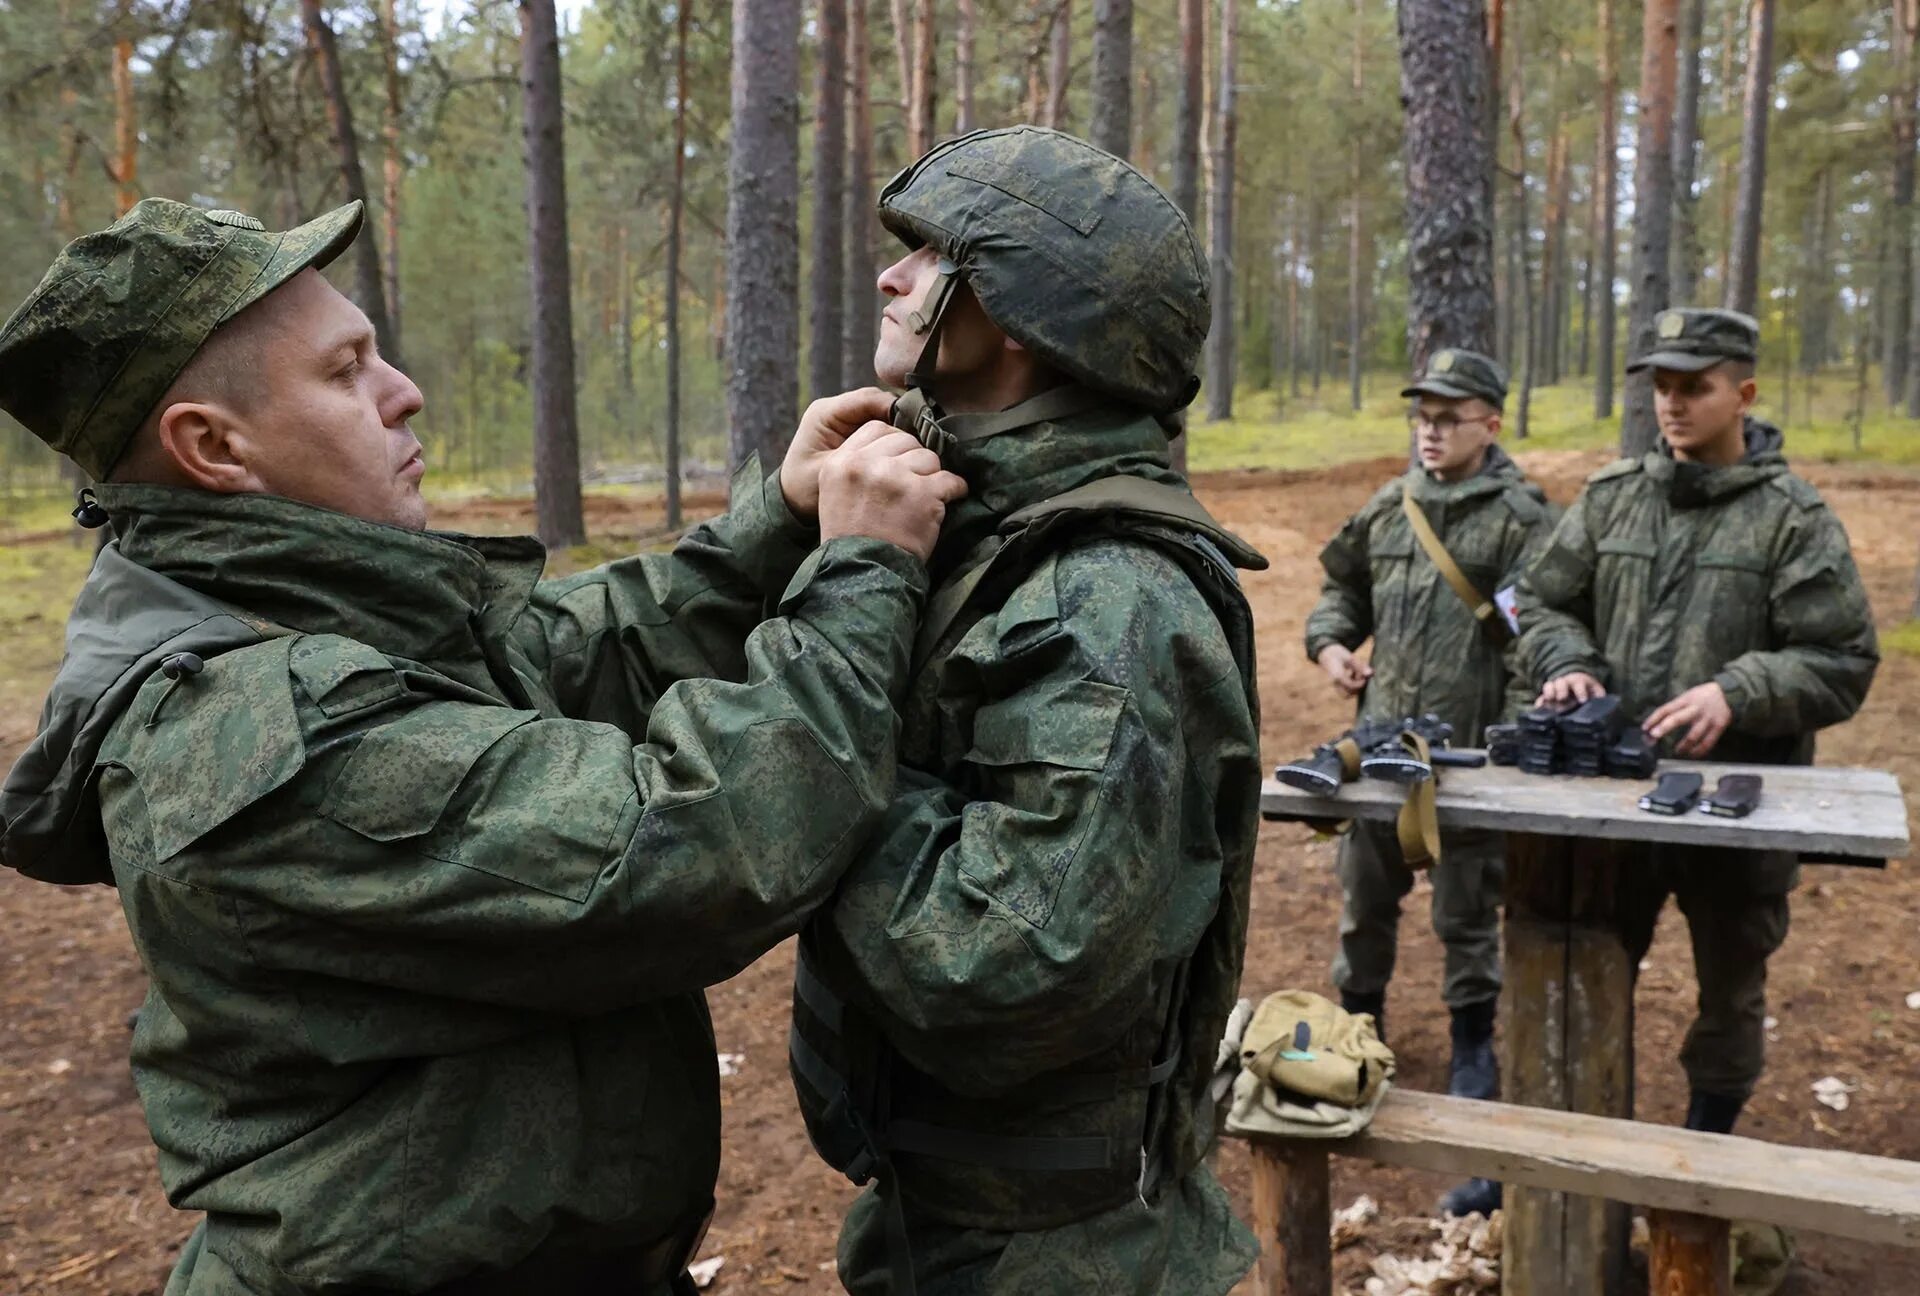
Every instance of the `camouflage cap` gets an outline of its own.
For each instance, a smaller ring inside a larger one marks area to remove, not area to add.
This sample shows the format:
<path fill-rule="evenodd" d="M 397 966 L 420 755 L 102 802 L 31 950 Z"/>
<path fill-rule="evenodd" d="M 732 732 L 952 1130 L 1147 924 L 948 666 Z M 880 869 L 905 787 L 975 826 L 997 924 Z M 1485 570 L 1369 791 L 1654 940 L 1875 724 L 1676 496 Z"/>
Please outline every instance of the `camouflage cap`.
<path fill-rule="evenodd" d="M 1508 376 L 1504 367 L 1491 358 L 1478 352 L 1457 348 L 1442 348 L 1430 356 L 1424 375 L 1400 393 L 1404 397 L 1430 395 L 1448 399 L 1479 398 L 1499 409 L 1503 407 L 1507 390 Z"/>
<path fill-rule="evenodd" d="M 1680 308 L 1663 311 L 1656 316 L 1654 351 L 1632 358 L 1626 366 L 1628 373 L 1650 368 L 1697 372 L 1728 360 L 1755 361 L 1758 355 L 1759 328 L 1756 320 L 1745 314 L 1727 309 L 1694 309 Z"/>
<path fill-rule="evenodd" d="M 878 219 L 911 249 L 930 245 L 957 267 L 990 319 L 1009 336 L 1081 384 L 1162 415 L 1186 406 L 1198 390 L 1197 367 L 1210 322 L 1208 270 L 1188 220 L 1166 194 L 1127 162 L 1071 135 L 1033 125 L 978 131 L 939 145 L 897 175 L 879 194 Z"/>
<path fill-rule="evenodd" d="M 98 481 L 106 478 L 139 428 L 213 330 L 305 268 L 325 266 L 350 244 L 362 223 L 363 205 L 356 201 L 287 232 L 270 232 L 255 218 L 231 211 L 208 211 L 164 199 L 148 198 L 103 231 L 83 236 L 64 249 L 42 281 L 0 330 L 0 407 Z"/>

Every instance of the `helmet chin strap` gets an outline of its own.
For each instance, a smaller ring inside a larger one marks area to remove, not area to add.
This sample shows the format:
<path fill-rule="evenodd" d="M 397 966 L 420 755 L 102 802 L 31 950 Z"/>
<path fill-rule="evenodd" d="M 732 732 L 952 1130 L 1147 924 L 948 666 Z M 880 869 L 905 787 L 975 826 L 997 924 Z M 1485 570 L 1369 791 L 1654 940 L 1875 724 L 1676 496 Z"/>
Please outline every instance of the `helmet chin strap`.
<path fill-rule="evenodd" d="M 955 288 L 960 281 L 959 266 L 943 255 L 937 262 L 937 277 L 920 307 L 909 314 L 907 323 L 912 333 L 925 339 L 914 363 L 906 376 L 907 391 L 895 401 L 890 421 L 897 427 L 914 434 L 921 444 L 945 457 L 953 449 L 954 439 L 938 425 L 943 413 L 929 390 L 937 366 L 942 322 Z"/>

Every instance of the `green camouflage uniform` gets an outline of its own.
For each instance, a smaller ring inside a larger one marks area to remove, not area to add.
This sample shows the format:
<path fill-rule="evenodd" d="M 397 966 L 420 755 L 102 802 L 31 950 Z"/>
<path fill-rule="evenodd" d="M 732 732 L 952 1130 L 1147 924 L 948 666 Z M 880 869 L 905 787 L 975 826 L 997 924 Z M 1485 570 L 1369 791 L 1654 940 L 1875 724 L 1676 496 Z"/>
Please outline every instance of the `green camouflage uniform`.
<path fill-rule="evenodd" d="M 116 531 L 79 596 L 40 735 L 6 781 L 0 860 L 50 882 L 115 884 L 151 985 L 132 1044 L 134 1074 L 172 1204 L 207 1214 L 167 1285 L 167 1296 L 396 1291 L 664 1292 L 713 1196 L 720 1142 L 715 1047 L 700 987 L 738 972 L 824 899 L 893 794 L 895 716 L 926 574 L 906 552 L 873 540 L 817 541 L 752 465 L 737 478 L 732 511 L 673 550 L 542 583 L 538 543 L 400 530 L 278 498 L 125 485 L 98 489 Z M 110 468 L 116 428 L 88 424 L 59 402 L 10 401 L 47 440 L 82 427 L 76 459 Z"/>
<path fill-rule="evenodd" d="M 800 1103 L 823 1154 L 858 1182 L 879 1179 L 852 1207 L 840 1240 L 840 1277 L 854 1294 L 1217 1296 L 1248 1271 L 1257 1249 L 1202 1158 L 1215 1132 L 1207 1082 L 1242 962 L 1260 773 L 1249 616 L 1230 565 L 1262 561 L 1206 520 L 1174 471 L 1155 408 L 1070 383 L 999 414 L 951 416 L 922 431 L 946 445 L 943 461 L 969 481 L 970 495 L 949 509 L 902 726 L 902 795 L 872 845 L 803 937 L 793 1052 Z M 998 230 L 1011 256 L 1048 238 L 1116 275 L 1126 263 L 1115 248 L 1157 252 L 1139 275 L 1187 274 L 1173 289 L 1139 293 L 1144 309 L 1188 311 L 1190 355 L 1113 328 L 1114 374 L 1175 374 L 1155 403 L 1161 411 L 1184 404 L 1205 319 L 1204 272 L 1183 218 L 1125 164 L 1051 131 L 987 132 L 936 151 L 889 187 L 882 218 L 905 237 L 939 237 L 925 226 L 903 232 L 898 210 L 967 212 L 937 246 L 959 264 L 968 230 Z M 1070 304 L 1047 288 L 1043 262 L 1023 282 L 984 250 L 969 279 L 989 314 L 1023 342 L 1065 322 Z M 1188 510 L 1188 522 L 1098 506 L 1025 520 L 1041 502 L 1118 484 Z M 1091 291 L 1070 305 L 1110 310 L 1126 293 Z M 1084 371 L 1101 360 L 1053 337 Z M 1065 234 L 1019 228 L 1022 219 L 1064 226 Z"/>
<path fill-rule="evenodd" d="M 1863 702 L 1879 658 L 1871 612 L 1842 527 L 1813 487 L 1787 469 L 1778 429 L 1749 417 L 1744 460 L 1720 469 L 1676 461 L 1664 446 L 1636 460 L 1622 460 L 1592 476 L 1521 585 L 1522 653 L 1531 679 L 1542 683 L 1579 670 L 1601 679 L 1635 720 L 1695 685 L 1718 682 L 1733 713 L 1732 724 L 1711 754 L 1716 761 L 1810 764 L 1816 730 L 1849 718 Z M 1785 937 L 1797 865 L 1792 853 L 1656 846 L 1625 876 L 1618 904 L 1625 939 L 1637 967 L 1667 894 L 1675 894 L 1691 928 L 1700 1007 L 1680 1058 L 1694 1090 L 1744 1100 L 1764 1068 L 1765 961 Z M 1697 368 L 1739 356 L 1714 340 L 1723 312 L 1673 311 L 1661 319 L 1662 340 L 1672 349 L 1699 342 L 1701 349 L 1646 358 L 1660 368 Z"/>
<path fill-rule="evenodd" d="M 1453 726 L 1457 744 L 1478 745 L 1483 727 L 1531 703 L 1532 695 L 1512 675 L 1510 655 L 1458 598 L 1420 546 L 1402 510 L 1402 495 L 1410 492 L 1469 581 L 1486 597 L 1512 585 L 1552 524 L 1544 495 L 1495 444 L 1481 472 L 1466 481 L 1441 483 L 1417 465 L 1376 493 L 1324 548 L 1322 597 L 1306 621 L 1306 650 L 1311 660 L 1334 643 L 1355 651 L 1371 636 L 1373 673 L 1358 704 L 1361 719 L 1390 719 L 1433 712 Z M 1498 915 L 1504 872 L 1504 838 L 1494 831 L 1448 828 L 1442 834 L 1442 864 L 1431 870 L 1433 927 L 1444 948 L 1443 1000 L 1456 1011 L 1497 998 L 1501 985 Z M 1337 867 L 1345 896 L 1332 981 L 1348 996 L 1371 997 L 1383 994 L 1395 967 L 1400 903 L 1413 884 L 1392 823 L 1355 822 L 1340 842 Z M 1434 360 L 1447 368 L 1407 390 L 1451 398 L 1481 396 L 1497 406 L 1504 395 L 1504 378 L 1490 360 L 1467 353 L 1438 352 Z M 1467 388 L 1443 381 L 1464 373 L 1479 379 Z"/>

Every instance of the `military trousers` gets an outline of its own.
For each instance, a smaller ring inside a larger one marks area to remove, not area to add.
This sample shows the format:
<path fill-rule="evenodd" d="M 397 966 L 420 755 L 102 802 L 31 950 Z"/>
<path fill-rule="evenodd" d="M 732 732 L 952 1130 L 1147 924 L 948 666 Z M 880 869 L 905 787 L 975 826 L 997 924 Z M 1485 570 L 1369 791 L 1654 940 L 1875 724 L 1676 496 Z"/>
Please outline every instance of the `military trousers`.
<path fill-rule="evenodd" d="M 1688 925 L 1698 988 L 1696 1011 L 1679 1058 L 1693 1090 L 1744 1100 L 1750 1096 L 1764 1068 L 1767 960 L 1785 939 L 1789 924 L 1789 894 L 1798 881 L 1798 864 L 1792 853 L 1654 844 L 1642 849 L 1623 867 L 1615 900 L 1620 935 L 1635 970 L 1646 955 L 1667 896 L 1674 897 Z"/>
<path fill-rule="evenodd" d="M 1494 831 L 1451 829 L 1441 832 L 1442 862 L 1432 870 L 1432 925 L 1444 948 L 1443 1000 L 1450 1009 L 1460 1009 L 1496 998 L 1502 986 L 1498 910 L 1504 882 L 1504 835 Z M 1332 976 L 1335 986 L 1349 995 L 1383 994 L 1395 968 L 1401 902 L 1413 885 L 1414 871 L 1405 863 L 1392 822 L 1355 821 L 1340 843 L 1336 869 L 1345 895 Z"/>

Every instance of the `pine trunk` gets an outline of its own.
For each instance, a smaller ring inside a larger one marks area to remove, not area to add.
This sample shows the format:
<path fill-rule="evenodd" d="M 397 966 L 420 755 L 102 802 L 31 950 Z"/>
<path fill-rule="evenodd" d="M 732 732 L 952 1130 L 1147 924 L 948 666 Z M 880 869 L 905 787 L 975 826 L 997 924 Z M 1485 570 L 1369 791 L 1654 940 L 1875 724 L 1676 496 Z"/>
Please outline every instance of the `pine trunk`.
<path fill-rule="evenodd" d="M 1525 97 L 1524 60 L 1516 58 L 1508 87 L 1508 123 L 1514 154 L 1512 240 L 1510 244 L 1510 266 L 1521 303 L 1515 376 L 1520 380 L 1515 426 L 1515 439 L 1526 439 L 1530 433 L 1531 394 L 1537 379 L 1535 360 L 1537 353 L 1538 308 L 1534 291 L 1531 249 L 1531 232 L 1526 174 Z"/>
<path fill-rule="evenodd" d="M 1617 344 L 1615 288 L 1616 268 L 1617 171 L 1618 167 L 1616 114 L 1618 102 L 1613 0 L 1599 0 L 1600 119 L 1597 133 L 1595 199 L 1598 208 L 1595 269 L 1591 285 L 1596 332 L 1593 354 L 1594 394 L 1594 418 L 1608 420 L 1614 413 L 1614 364 Z"/>
<path fill-rule="evenodd" d="M 1883 372 L 1888 404 L 1897 405 L 1907 393 L 1911 345 L 1913 285 L 1913 205 L 1915 192 L 1916 106 L 1915 85 L 1920 62 L 1916 57 L 1916 0 L 1894 0 L 1894 20 L 1891 24 L 1895 74 L 1890 116 L 1893 148 L 1888 267 L 1882 296 L 1884 353 Z"/>
<path fill-rule="evenodd" d="M 1365 244 L 1363 224 L 1363 184 L 1367 172 L 1362 141 L 1356 132 L 1351 145 L 1349 248 L 1349 276 L 1348 361 L 1351 409 L 1357 413 L 1363 406 L 1363 352 L 1366 333 L 1364 276 L 1362 267 Z M 1363 23 L 1363 0 L 1354 0 L 1352 41 L 1351 86 L 1356 105 L 1364 100 Z"/>
<path fill-rule="evenodd" d="M 1559 378 L 1560 311 L 1564 296 L 1562 264 L 1566 224 L 1566 141 L 1563 122 L 1556 121 L 1549 143 L 1543 228 L 1544 242 L 1542 264 L 1541 302 L 1544 307 L 1543 327 L 1539 330 L 1537 362 L 1544 385 L 1557 385 Z"/>
<path fill-rule="evenodd" d="M 1218 68 L 1219 83 L 1216 101 L 1218 120 L 1214 136 L 1213 188 L 1208 202 L 1211 218 L 1211 323 L 1207 354 L 1207 417 L 1212 422 L 1232 417 L 1237 350 L 1236 323 L 1233 311 L 1234 178 L 1237 117 L 1234 78 L 1237 64 L 1238 0 L 1223 0 Z"/>
<path fill-rule="evenodd" d="M 818 0 L 818 47 L 816 60 L 809 302 L 809 392 L 814 399 L 841 391 L 843 328 L 842 324 L 844 243 L 839 225 L 845 205 L 843 170 L 846 159 L 845 0 Z"/>
<path fill-rule="evenodd" d="M 299 0 L 306 40 L 321 82 L 328 119 L 346 198 L 367 203 L 368 192 L 333 30 L 326 20 L 319 0 Z M 384 342 L 390 332 L 377 239 L 363 238 L 355 240 L 356 291 L 360 306 L 374 326 L 378 338 Z"/>
<path fill-rule="evenodd" d="M 1066 101 L 1071 68 L 1071 30 L 1072 0 L 1057 0 L 1050 34 L 1048 66 L 1048 90 L 1043 124 L 1055 129 L 1066 129 Z"/>
<path fill-rule="evenodd" d="M 1133 0 L 1094 0 L 1093 21 L 1092 109 L 1090 140 L 1097 146 L 1122 158 L 1131 155 L 1131 117 Z"/>
<path fill-rule="evenodd" d="M 1197 224 L 1198 212 L 1199 153 L 1202 124 L 1200 113 L 1203 96 L 1204 64 L 1202 38 L 1204 0 L 1178 0 L 1181 70 L 1179 81 L 1173 151 L 1172 199 L 1190 221 Z"/>
<path fill-rule="evenodd" d="M 1409 290 L 1408 347 L 1412 369 L 1420 373 L 1434 350 L 1457 346 L 1488 353 L 1494 346 L 1493 227 L 1490 191 L 1484 178 L 1492 172 L 1491 136 L 1487 132 L 1491 88 L 1488 73 L 1489 49 L 1481 0 L 1402 0 L 1398 6 L 1401 100 L 1404 107 L 1403 166 L 1406 179 Z"/>
<path fill-rule="evenodd" d="M 123 215 L 139 201 L 139 190 L 137 172 L 138 146 L 138 126 L 131 64 L 134 45 L 130 39 L 115 41 L 112 71 L 116 116 L 116 142 L 113 175 L 115 181 L 117 213 Z"/>
<path fill-rule="evenodd" d="M 799 6 L 790 0 L 734 0 L 727 222 L 727 392 L 730 469 L 757 453 L 765 469 L 777 464 L 796 419 L 798 331 L 798 94 Z"/>
<path fill-rule="evenodd" d="M 401 129 L 403 105 L 399 67 L 400 31 L 396 0 L 381 0 L 382 53 L 384 71 L 382 241 L 384 282 L 389 331 L 381 343 L 390 360 L 398 366 L 401 345 L 402 305 L 400 278 L 400 248 L 403 165 Z"/>
<path fill-rule="evenodd" d="M 1694 193 L 1699 137 L 1699 113 L 1701 93 L 1701 63 L 1705 0 L 1683 0 L 1674 136 L 1673 223 L 1671 234 L 1670 294 L 1675 303 L 1690 304 L 1696 295 L 1700 254 Z"/>
<path fill-rule="evenodd" d="M 935 0 L 916 0 L 913 39 L 913 94 L 908 123 L 913 155 L 916 159 L 934 146 L 936 134 L 935 116 L 937 102 Z"/>
<path fill-rule="evenodd" d="M 1655 318 L 1669 303 L 1668 269 L 1672 203 L 1672 128 L 1677 68 L 1678 0 L 1646 0 L 1643 17 L 1640 111 L 1636 164 L 1632 293 L 1628 340 L 1632 353 L 1643 353 L 1653 348 Z M 1622 455 L 1637 456 L 1652 448 L 1657 438 L 1650 373 L 1643 371 L 1628 376 L 1621 439 Z"/>
<path fill-rule="evenodd" d="M 899 91 L 899 121 L 904 125 L 910 123 L 913 112 L 914 94 L 913 23 L 908 7 L 909 0 L 889 0 L 889 10 L 894 37 Z M 908 147 L 912 148 L 912 139 L 909 127 Z"/>
<path fill-rule="evenodd" d="M 684 231 L 687 102 L 689 97 L 687 52 L 690 0 L 680 0 L 676 3 L 674 154 L 669 204 L 665 307 L 667 383 L 663 473 L 667 527 L 677 531 L 682 525 L 681 481 L 682 411 L 681 263 Z"/>
<path fill-rule="evenodd" d="M 846 74 L 848 143 L 841 228 L 844 244 L 842 335 L 842 387 L 848 390 L 875 382 L 873 360 L 876 346 L 877 315 L 873 239 L 875 229 L 872 150 L 873 138 L 869 67 L 869 32 L 867 0 L 848 0 Z"/>
<path fill-rule="evenodd" d="M 974 61 L 977 30 L 977 0 L 958 0 L 958 22 L 956 34 L 955 53 L 956 133 L 963 135 L 976 129 L 974 93 Z M 854 69 L 853 76 L 863 75 L 864 69 Z M 862 0 L 852 0 L 856 5 Z"/>
<path fill-rule="evenodd" d="M 520 23 L 532 337 L 531 375 L 534 415 L 534 479 L 538 536 L 549 548 L 584 544 L 573 347 L 560 56 L 554 0 L 519 0 Z"/>
<path fill-rule="evenodd" d="M 1751 315 L 1756 307 L 1759 270 L 1767 146 L 1767 130 L 1772 98 L 1772 40 L 1775 0 L 1753 0 L 1749 20 L 1749 36 L 1739 186 L 1725 306 Z"/>

